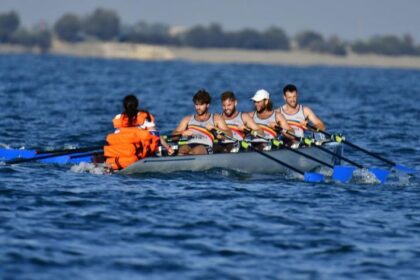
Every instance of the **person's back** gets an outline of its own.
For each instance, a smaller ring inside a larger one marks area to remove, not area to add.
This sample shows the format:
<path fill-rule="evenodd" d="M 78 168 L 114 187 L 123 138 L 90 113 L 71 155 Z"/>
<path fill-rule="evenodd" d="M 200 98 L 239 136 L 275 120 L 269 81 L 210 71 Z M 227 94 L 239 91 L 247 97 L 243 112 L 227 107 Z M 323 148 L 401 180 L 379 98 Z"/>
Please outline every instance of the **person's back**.
<path fill-rule="evenodd" d="M 124 98 L 123 102 L 124 112 L 114 117 L 113 122 L 114 128 L 116 128 L 115 132 L 108 135 L 106 140 L 108 144 L 104 148 L 104 155 L 106 158 L 106 163 L 114 170 L 125 168 L 139 159 L 153 155 L 157 150 L 159 146 L 159 137 L 153 134 L 156 130 L 155 123 L 155 119 L 152 114 L 146 111 L 138 109 L 139 101 L 134 95 L 129 95 Z"/>

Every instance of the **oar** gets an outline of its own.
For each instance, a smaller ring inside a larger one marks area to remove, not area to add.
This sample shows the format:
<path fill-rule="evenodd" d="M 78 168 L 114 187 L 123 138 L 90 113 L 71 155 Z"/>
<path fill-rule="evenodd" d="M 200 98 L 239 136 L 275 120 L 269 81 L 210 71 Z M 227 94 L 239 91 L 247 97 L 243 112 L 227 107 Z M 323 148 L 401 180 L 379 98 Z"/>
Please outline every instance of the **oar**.
<path fill-rule="evenodd" d="M 348 182 L 352 176 L 353 172 L 355 168 L 354 167 L 346 166 L 335 166 L 329 163 L 325 162 L 310 155 L 304 153 L 296 149 L 291 148 L 286 146 L 282 142 L 277 140 L 273 140 L 273 144 L 276 145 L 278 141 L 282 147 L 285 149 L 304 157 L 316 162 L 320 164 L 328 167 L 332 169 L 333 171 L 332 176 L 333 180 L 339 181 L 343 183 Z"/>
<path fill-rule="evenodd" d="M 70 151 L 68 152 L 64 152 L 51 154 L 47 154 L 42 156 L 37 156 L 30 158 L 22 158 L 11 160 L 5 162 L 6 165 L 16 164 L 34 161 L 52 158 L 57 158 L 70 155 L 74 154 L 76 156 L 79 152 Z M 64 157 L 63 160 L 64 161 L 58 160 L 56 161 L 59 163 L 65 163 L 66 157 Z M 103 148 L 103 146 L 102 146 L 99 148 L 95 150 L 99 150 Z"/>
<path fill-rule="evenodd" d="M 36 154 L 45 154 L 64 153 L 69 152 L 73 153 L 84 152 L 92 151 L 96 150 L 103 149 L 103 145 L 101 146 L 91 146 L 78 148 L 70 149 L 65 149 L 47 150 L 38 150 L 37 149 Z"/>
<path fill-rule="evenodd" d="M 339 143 L 343 143 L 349 146 L 359 150 L 373 157 L 382 161 L 398 170 L 409 174 L 413 174 L 417 171 L 413 169 L 396 163 L 377 154 L 369 151 L 348 141 L 343 136 L 333 135 L 316 127 L 312 125 L 308 124 L 307 126 L 315 131 L 323 134 L 328 137 L 329 137 L 334 141 Z"/>
<path fill-rule="evenodd" d="M 274 145 L 278 147 L 281 146 L 285 149 L 304 157 L 316 162 L 320 164 L 328 167 L 332 169 L 333 171 L 332 178 L 337 181 L 343 182 L 344 183 L 348 181 L 352 176 L 352 174 L 355 168 L 347 166 L 335 166 L 329 163 L 325 162 L 310 155 L 304 153 L 296 149 L 291 148 L 285 145 L 283 141 L 275 140 L 277 139 L 272 139 L 273 146 Z M 269 139 L 267 139 L 263 136 L 259 135 L 255 133 L 253 134 L 251 133 L 252 136 L 269 141 Z"/>
<path fill-rule="evenodd" d="M 361 169 L 367 169 L 372 173 L 373 173 L 378 180 L 382 183 L 386 181 L 389 171 L 383 169 L 377 168 L 366 168 L 362 165 L 351 160 L 339 154 L 333 152 L 319 145 L 313 145 L 315 140 L 314 139 L 297 137 L 297 136 L 292 133 L 288 131 L 289 132 L 285 132 L 290 135 L 296 139 L 297 140 L 302 141 L 305 145 L 317 148 L 344 161 L 349 163 Z M 347 180 L 350 179 L 348 177 Z"/>
<path fill-rule="evenodd" d="M 242 147 L 246 149 L 249 148 L 254 151 L 263 156 L 279 164 L 284 166 L 289 169 L 295 172 L 304 176 L 304 181 L 309 182 L 321 182 L 324 180 L 324 176 L 321 174 L 313 172 L 304 172 L 300 170 L 295 167 L 288 164 L 268 154 L 253 147 L 253 146 L 248 143 L 244 141 L 240 141 Z M 227 135 L 223 132 L 219 130 L 216 130 L 216 134 L 217 133 L 221 135 L 227 139 L 235 142 L 239 142 L 239 140 L 233 137 L 231 137 Z"/>

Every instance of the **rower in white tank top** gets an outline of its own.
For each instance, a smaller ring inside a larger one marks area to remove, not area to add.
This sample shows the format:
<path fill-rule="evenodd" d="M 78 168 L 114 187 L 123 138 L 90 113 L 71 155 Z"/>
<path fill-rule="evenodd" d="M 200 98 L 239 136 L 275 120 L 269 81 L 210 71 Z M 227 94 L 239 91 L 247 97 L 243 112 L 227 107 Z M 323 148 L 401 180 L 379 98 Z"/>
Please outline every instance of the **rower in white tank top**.
<path fill-rule="evenodd" d="M 214 115 L 210 113 L 210 117 L 207 120 L 203 121 L 199 121 L 195 119 L 195 115 L 193 115 L 188 123 L 187 129 L 193 132 L 192 136 L 190 137 L 192 138 L 187 141 L 188 144 L 199 144 L 206 145 L 213 148 L 214 136 L 208 129 L 207 131 L 206 126 L 210 123 L 213 127 L 214 125 Z"/>
<path fill-rule="evenodd" d="M 274 129 L 269 126 L 270 123 L 276 123 L 276 113 L 274 110 L 273 112 L 268 118 L 264 119 L 259 118 L 257 112 L 254 112 L 252 117 L 256 124 L 257 124 L 263 129 L 264 133 L 264 138 L 269 139 L 276 139 L 277 137 L 277 133 Z"/>
<path fill-rule="evenodd" d="M 306 120 L 304 113 L 304 106 L 300 104 L 299 103 L 297 112 L 293 114 L 290 114 L 286 113 L 282 106 L 280 109 L 282 114 L 291 128 L 294 130 L 294 134 L 299 137 L 303 137 L 305 129 L 304 128 L 304 127 L 300 124 Z"/>
<path fill-rule="evenodd" d="M 244 126 L 244 122 L 242 118 L 242 113 L 240 112 L 232 119 L 224 119 L 226 123 L 231 130 L 234 138 L 241 141 L 244 140 L 245 134 L 242 130 L 239 129 L 239 127 Z"/>

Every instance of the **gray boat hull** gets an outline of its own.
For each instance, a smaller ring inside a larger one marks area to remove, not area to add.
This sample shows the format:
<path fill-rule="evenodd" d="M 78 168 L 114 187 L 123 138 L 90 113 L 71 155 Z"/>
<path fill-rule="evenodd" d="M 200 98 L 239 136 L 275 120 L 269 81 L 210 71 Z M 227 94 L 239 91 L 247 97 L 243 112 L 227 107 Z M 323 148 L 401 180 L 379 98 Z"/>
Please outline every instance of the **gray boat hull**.
<path fill-rule="evenodd" d="M 240 152 L 238 153 L 226 153 L 206 155 L 185 156 L 163 157 L 154 157 L 146 158 L 136 162 L 119 172 L 121 174 L 129 174 L 152 173 L 156 172 L 161 173 L 167 173 L 181 171 L 203 171 L 216 168 L 233 170 L 248 173 L 286 173 L 288 168 L 256 152 Z M 321 164 L 305 157 L 288 150 L 282 149 L 267 152 L 267 154 L 304 172 L 313 171 L 322 165 Z M 299 148 L 299 151 L 325 162 L 334 165 L 339 164 L 340 160 L 336 157 L 314 147 Z M 337 154 L 342 155 L 343 149 L 342 145 L 337 143 L 327 143 L 325 147 Z"/>

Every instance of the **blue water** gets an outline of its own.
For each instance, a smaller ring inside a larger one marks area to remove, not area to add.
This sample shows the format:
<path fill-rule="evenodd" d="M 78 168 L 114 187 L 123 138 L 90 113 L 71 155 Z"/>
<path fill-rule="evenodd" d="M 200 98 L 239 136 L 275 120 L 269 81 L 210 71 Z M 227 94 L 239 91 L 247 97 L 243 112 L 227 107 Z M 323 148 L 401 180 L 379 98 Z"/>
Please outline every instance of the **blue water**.
<path fill-rule="evenodd" d="M 312 184 L 279 175 L 239 174 L 225 170 L 215 170 L 199 173 L 152 174 L 140 176 L 125 176 L 98 174 L 82 166 L 61 166 L 28 163 L 14 166 L 0 165 L 0 279 L 362 279 L 418 279 L 420 274 L 420 186 L 418 176 L 410 177 L 395 172 L 386 184 L 380 185 L 363 177 L 348 184 L 327 183 Z M 159 128 L 162 132 L 170 132 L 182 117 L 193 112 L 191 98 L 197 89 L 206 87 L 213 96 L 212 111 L 220 111 L 219 94 L 225 90 L 234 90 L 240 99 L 240 110 L 251 110 L 249 99 L 258 88 L 270 90 L 276 105 L 281 105 L 281 89 L 286 83 L 293 82 L 301 89 L 301 102 L 308 105 L 324 120 L 331 131 L 341 132 L 354 142 L 404 165 L 420 169 L 420 124 L 420 71 L 412 70 L 321 67 L 294 67 L 247 64 L 215 64 L 179 62 L 143 62 L 26 55 L 2 55 L 0 59 L 0 146 L 16 148 L 58 148 L 91 146 L 102 142 L 106 134 L 112 131 L 111 118 L 121 111 L 121 99 L 128 93 L 137 93 L 143 108 L 148 109 L 156 116 Z M 346 154 L 354 160 L 369 166 L 386 167 L 367 155 L 347 149 Z"/>

